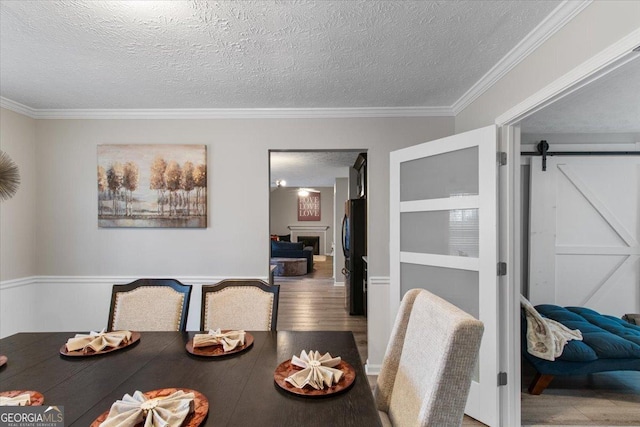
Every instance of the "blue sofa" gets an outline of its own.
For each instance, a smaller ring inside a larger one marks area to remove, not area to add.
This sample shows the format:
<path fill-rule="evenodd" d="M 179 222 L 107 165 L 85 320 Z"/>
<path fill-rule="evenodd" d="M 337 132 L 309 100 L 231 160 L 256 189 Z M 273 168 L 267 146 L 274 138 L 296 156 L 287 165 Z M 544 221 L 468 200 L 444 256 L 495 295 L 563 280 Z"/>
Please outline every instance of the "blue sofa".
<path fill-rule="evenodd" d="M 309 246 L 305 248 L 303 243 L 296 242 L 272 241 L 271 242 L 271 258 L 306 258 L 307 262 L 307 273 L 311 273 L 313 270 L 313 247 Z"/>
<path fill-rule="evenodd" d="M 527 325 L 523 314 L 521 319 L 522 329 L 522 353 L 535 368 L 537 373 L 529 388 L 529 393 L 538 395 L 546 388 L 554 377 L 558 375 L 583 375 L 599 372 L 623 370 L 633 370 L 640 371 L 640 326 L 634 325 L 614 316 L 603 315 L 593 310 L 582 307 L 563 307 L 548 304 L 544 304 L 534 307 L 541 315 L 559 322 L 571 329 L 581 330 L 583 341 L 572 340 L 567 343 L 560 357 L 553 361 L 544 360 L 527 353 L 526 332 Z"/>

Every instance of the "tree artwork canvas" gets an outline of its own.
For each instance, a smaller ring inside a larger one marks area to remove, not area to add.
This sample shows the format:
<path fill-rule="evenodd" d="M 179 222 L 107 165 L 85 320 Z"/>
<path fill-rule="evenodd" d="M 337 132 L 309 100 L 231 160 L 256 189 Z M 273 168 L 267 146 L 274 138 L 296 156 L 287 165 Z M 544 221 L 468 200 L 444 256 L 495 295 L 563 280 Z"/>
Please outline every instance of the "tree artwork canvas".
<path fill-rule="evenodd" d="M 98 227 L 140 227 L 207 228 L 207 162 L 205 145 L 146 145 L 98 145 L 97 189 L 98 193 Z"/>

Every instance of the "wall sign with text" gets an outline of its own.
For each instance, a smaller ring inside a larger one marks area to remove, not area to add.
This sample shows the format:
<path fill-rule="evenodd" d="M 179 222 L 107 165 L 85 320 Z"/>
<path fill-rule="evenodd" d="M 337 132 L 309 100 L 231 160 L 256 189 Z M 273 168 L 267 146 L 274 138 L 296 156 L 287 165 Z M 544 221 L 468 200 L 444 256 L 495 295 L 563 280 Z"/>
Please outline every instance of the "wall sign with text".
<path fill-rule="evenodd" d="M 320 221 L 321 217 L 320 192 L 311 192 L 306 196 L 298 195 L 298 221 Z"/>

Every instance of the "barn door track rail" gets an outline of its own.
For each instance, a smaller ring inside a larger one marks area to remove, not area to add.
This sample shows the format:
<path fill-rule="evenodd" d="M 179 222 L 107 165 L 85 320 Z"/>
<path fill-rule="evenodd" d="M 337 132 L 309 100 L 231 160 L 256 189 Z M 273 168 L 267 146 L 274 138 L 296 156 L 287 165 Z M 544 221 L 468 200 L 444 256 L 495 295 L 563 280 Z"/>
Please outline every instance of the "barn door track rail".
<path fill-rule="evenodd" d="M 635 155 L 640 155 L 640 151 L 549 151 L 549 143 L 545 140 L 541 140 L 537 145 L 537 152 L 521 152 L 521 155 L 526 156 L 542 156 L 542 171 L 546 171 L 546 160 L 547 156 L 612 156 Z"/>

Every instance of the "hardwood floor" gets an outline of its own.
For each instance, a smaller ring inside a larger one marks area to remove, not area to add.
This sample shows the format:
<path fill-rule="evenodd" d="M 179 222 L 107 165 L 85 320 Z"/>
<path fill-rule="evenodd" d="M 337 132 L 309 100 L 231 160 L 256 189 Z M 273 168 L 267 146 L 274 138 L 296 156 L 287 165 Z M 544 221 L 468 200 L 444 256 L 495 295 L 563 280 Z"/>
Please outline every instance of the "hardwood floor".
<path fill-rule="evenodd" d="M 640 372 L 626 371 L 606 372 L 588 375 L 556 377 L 541 395 L 535 396 L 528 393 L 527 388 L 536 371 L 524 360 L 522 366 L 522 426 L 640 426 Z"/>
<path fill-rule="evenodd" d="M 352 331 L 354 335 L 363 363 L 367 361 L 367 319 L 363 316 L 350 316 L 345 309 L 345 288 L 341 286 L 334 286 L 334 281 L 332 277 L 332 257 L 327 256 L 325 261 L 314 261 L 314 272 L 303 276 L 275 277 L 274 282 L 280 285 L 280 293 L 278 313 L 278 330 L 312 331 L 321 330 Z"/>

